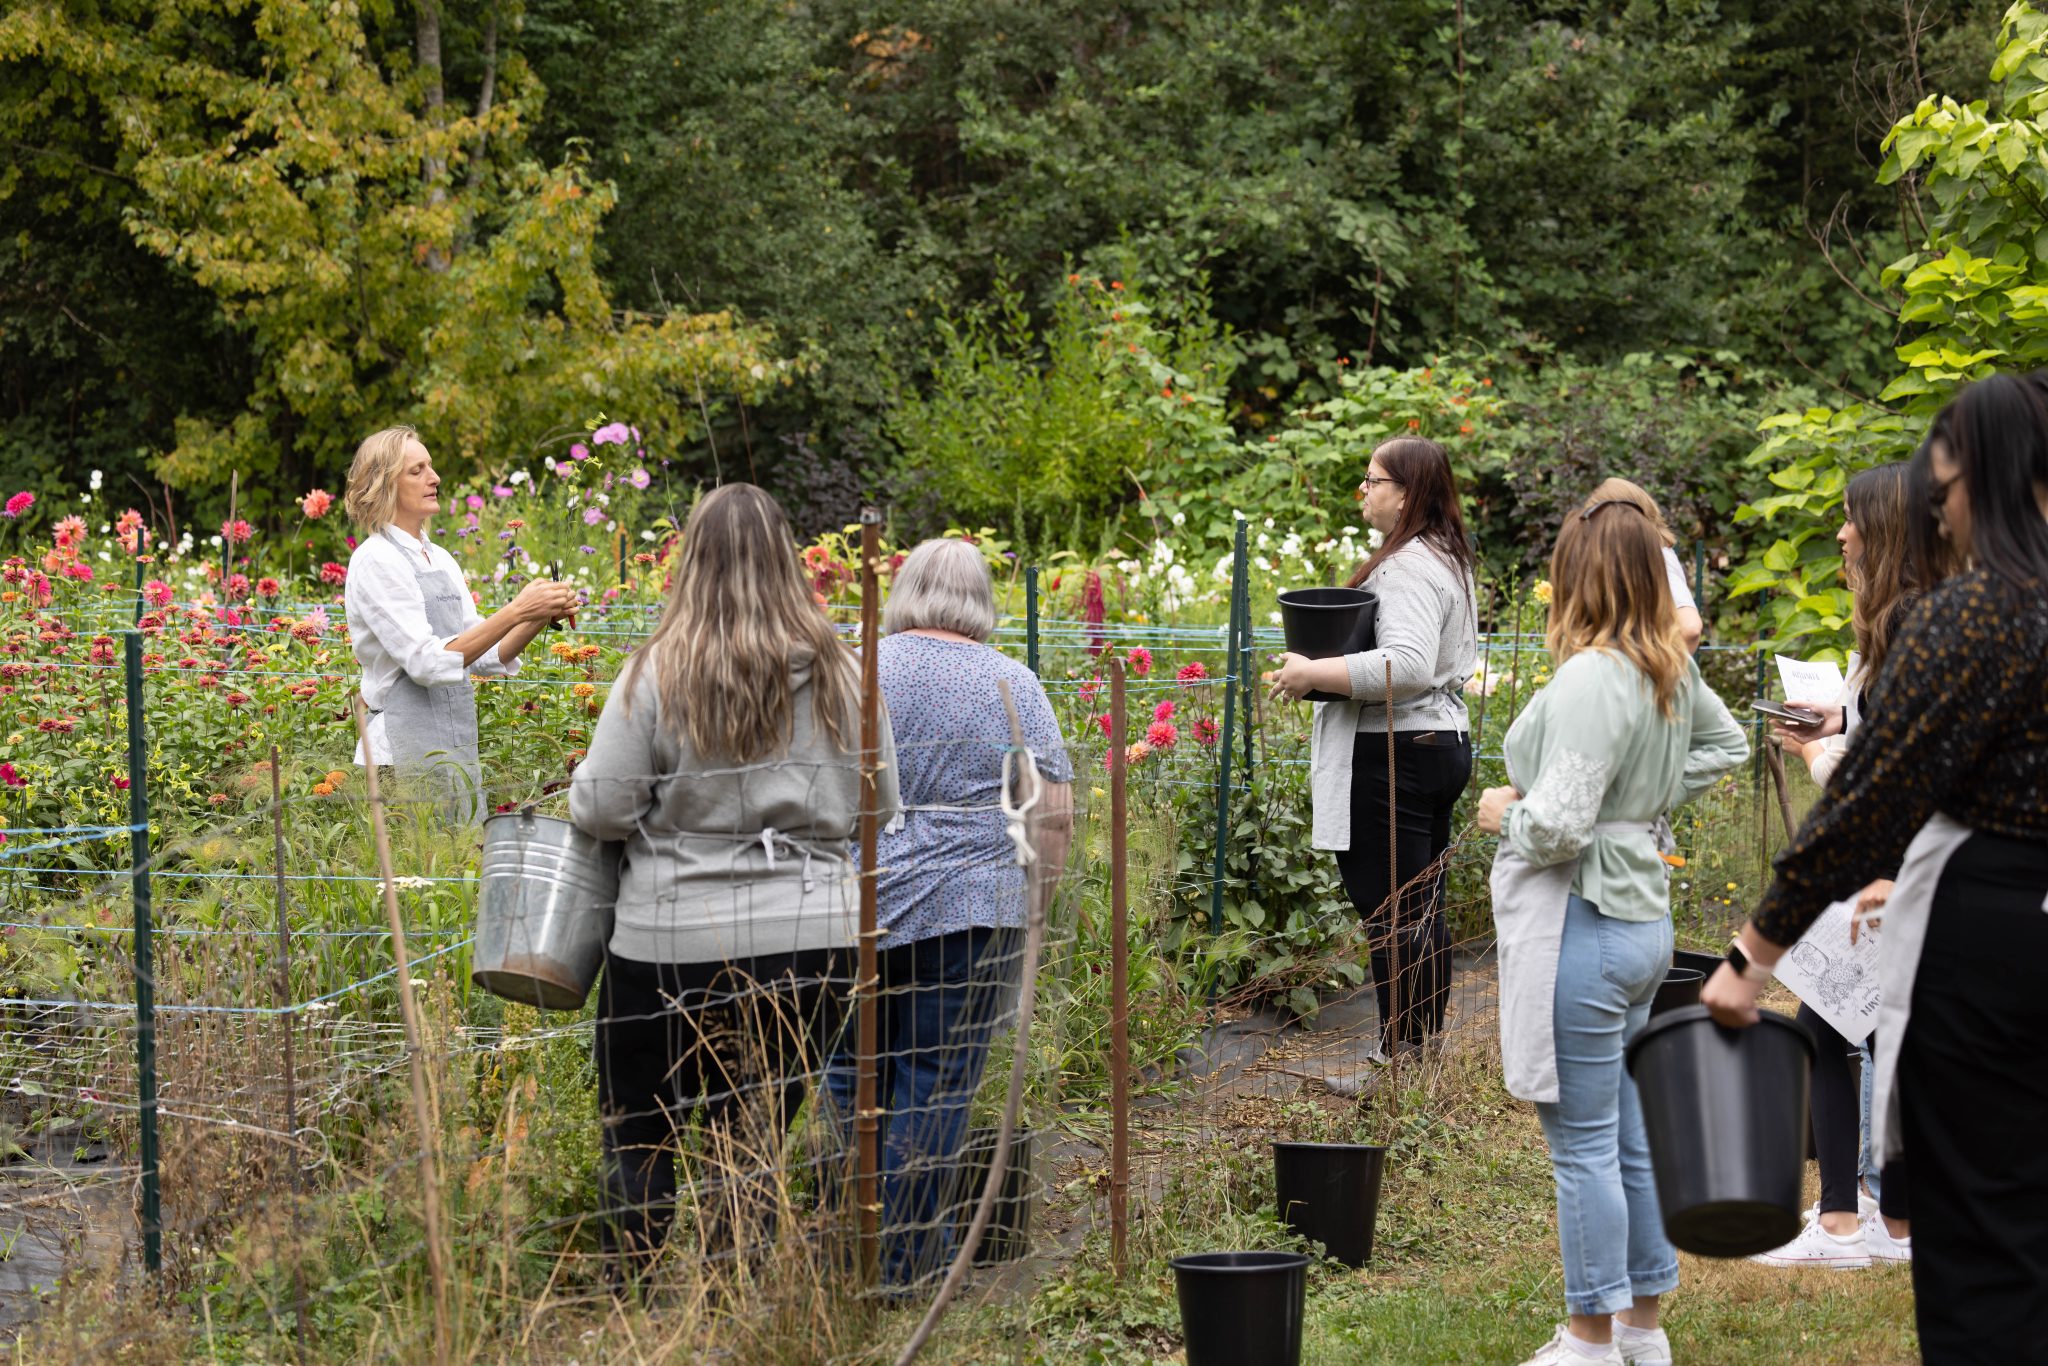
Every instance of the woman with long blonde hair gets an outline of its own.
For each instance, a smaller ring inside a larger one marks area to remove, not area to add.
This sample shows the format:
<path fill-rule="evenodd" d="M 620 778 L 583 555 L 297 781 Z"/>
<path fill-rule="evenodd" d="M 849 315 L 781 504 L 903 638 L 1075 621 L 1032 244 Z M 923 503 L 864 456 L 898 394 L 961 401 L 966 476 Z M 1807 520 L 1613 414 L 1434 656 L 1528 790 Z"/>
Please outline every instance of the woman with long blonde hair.
<path fill-rule="evenodd" d="M 1491 878 L 1498 945 L 1502 1047 L 1509 1092 L 1536 1104 L 1554 1163 L 1568 1321 L 1528 1362 L 1533 1366 L 1597 1362 L 1660 1366 L 1671 1361 L 1669 1341 L 1658 1325 L 1659 1296 L 1677 1287 L 1677 1256 L 1664 1236 L 1637 1095 L 1623 1067 L 1623 1049 L 1647 1021 L 1651 1000 L 1671 964 L 1672 934 L 1663 848 L 1668 842 L 1665 812 L 1705 790 L 1748 753 L 1743 731 L 1701 677 L 1684 645 L 1661 563 L 1662 542 L 1653 519 L 1633 499 L 1593 499 L 1569 517 L 1553 551 L 1547 644 L 1557 673 L 1509 729 L 1504 745 L 1510 784 L 1483 792 L 1476 823 L 1501 838 Z"/>
<path fill-rule="evenodd" d="M 606 1246 L 624 1255 L 616 1270 L 642 1269 L 660 1249 L 675 1211 L 678 1131 L 700 1110 L 708 1134 L 700 1172 L 725 1169 L 725 1179 L 696 1182 L 699 1240 L 715 1255 L 771 1229 L 783 1132 L 829 1048 L 849 982 L 855 936 L 853 836 L 861 804 L 859 685 L 854 661 L 811 596 L 784 513 L 762 489 L 735 483 L 706 494 L 688 517 L 665 612 L 615 684 L 570 788 L 574 822 L 596 838 L 625 842 L 614 928 L 600 987 L 595 1040 L 609 1214 Z M 882 820 L 897 809 L 892 739 L 884 716 L 879 793 Z"/>

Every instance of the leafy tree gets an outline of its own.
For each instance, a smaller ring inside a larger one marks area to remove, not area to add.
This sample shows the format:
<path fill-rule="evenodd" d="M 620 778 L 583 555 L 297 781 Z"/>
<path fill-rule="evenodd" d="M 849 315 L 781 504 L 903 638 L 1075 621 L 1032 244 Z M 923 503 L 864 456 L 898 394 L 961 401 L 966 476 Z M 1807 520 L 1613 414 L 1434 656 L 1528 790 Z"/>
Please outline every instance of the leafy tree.
<path fill-rule="evenodd" d="M 1919 247 L 1884 269 L 1883 280 L 1901 293 L 1900 318 L 1914 330 L 1896 351 L 1903 368 L 1874 403 L 1782 414 L 1763 424 L 1772 435 L 1749 457 L 1753 466 L 1775 466 L 1768 476 L 1778 492 L 1742 507 L 1737 520 L 1763 519 L 1780 534 L 1730 585 L 1734 593 L 1770 593 L 1769 608 L 1781 640 L 1813 635 L 1820 644 L 1839 645 L 1847 622 L 1847 594 L 1840 589 L 1841 560 L 1832 537 L 1847 479 L 1863 467 L 1908 457 L 1925 422 L 1963 383 L 2001 369 L 2032 370 L 2048 363 L 2048 226 L 2048 16 L 2021 2 L 2006 12 L 1991 73 L 1993 98 L 1966 103 L 1931 95 L 1897 123 L 1886 138 L 1882 183 L 1910 181 L 1927 202 L 1925 235 Z"/>
<path fill-rule="evenodd" d="M 476 98 L 460 105 L 445 90 L 444 39 L 465 40 L 431 4 L 416 9 L 409 33 L 389 8 L 283 0 L 252 13 L 234 0 L 115 0 L 90 11 L 36 3 L 0 19 L 0 62 L 27 75 L 0 105 L 0 139 L 27 142 L 45 120 L 72 119 L 111 150 L 114 170 L 130 187 L 122 216 L 135 241 L 209 291 L 250 352 L 250 387 L 234 414 L 184 413 L 155 467 L 170 482 L 194 488 L 277 474 L 289 452 L 333 471 L 368 428 L 412 420 L 449 464 L 489 462 L 569 439 L 598 408 L 628 413 L 645 429 L 677 431 L 690 421 L 697 393 L 759 388 L 785 369 L 767 353 L 768 334 L 725 315 L 615 313 L 599 271 L 597 232 L 614 195 L 572 159 L 547 168 L 523 153 L 524 125 L 539 96 L 494 10 L 475 33 Z"/>

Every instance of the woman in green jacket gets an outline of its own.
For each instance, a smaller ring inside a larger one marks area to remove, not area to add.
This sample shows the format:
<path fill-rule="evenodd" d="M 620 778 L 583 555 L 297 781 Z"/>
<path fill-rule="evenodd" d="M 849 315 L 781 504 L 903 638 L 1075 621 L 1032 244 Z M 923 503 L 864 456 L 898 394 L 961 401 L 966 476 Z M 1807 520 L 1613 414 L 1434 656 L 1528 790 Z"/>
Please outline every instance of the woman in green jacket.
<path fill-rule="evenodd" d="M 1652 519 L 1632 500 L 1595 498 L 1568 519 L 1554 551 L 1548 645 L 1558 672 L 1509 730 L 1504 746 L 1511 784 L 1482 793 L 1477 824 L 1501 838 L 1491 879 L 1498 946 L 1502 1048 L 1509 1091 L 1536 1104 L 1554 1163 L 1568 1321 L 1528 1365 L 1669 1366 L 1671 1347 L 1658 1325 L 1659 1296 L 1677 1287 L 1678 1259 L 1663 1233 L 1637 1094 L 1622 1065 L 1625 1045 L 1647 1022 L 1649 1005 L 1672 960 L 1664 813 L 1703 791 L 1749 752 L 1741 727 L 1703 680 L 1685 648 L 1661 563 L 1662 542 Z"/>

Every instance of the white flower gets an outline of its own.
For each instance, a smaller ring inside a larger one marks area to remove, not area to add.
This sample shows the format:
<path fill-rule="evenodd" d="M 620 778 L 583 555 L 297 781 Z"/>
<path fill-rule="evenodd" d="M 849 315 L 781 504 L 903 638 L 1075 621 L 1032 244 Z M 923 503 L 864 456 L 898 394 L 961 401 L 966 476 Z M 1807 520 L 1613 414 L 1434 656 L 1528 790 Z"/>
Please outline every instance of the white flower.
<path fill-rule="evenodd" d="M 1258 536 L 1255 543 L 1255 548 L 1264 549 L 1269 543 L 1270 537 L 1262 531 Z"/>
<path fill-rule="evenodd" d="M 217 549 L 222 547 L 223 543 L 223 539 L 220 535 L 216 534 L 208 538 L 208 543 L 209 547 Z"/>
<path fill-rule="evenodd" d="M 1269 517 L 1264 520 L 1264 525 L 1266 529 L 1271 530 L 1275 528 L 1275 523 L 1273 518 Z"/>
<path fill-rule="evenodd" d="M 112 558 L 111 553 L 105 550 L 98 552 L 98 558 L 103 562 L 111 562 Z"/>
<path fill-rule="evenodd" d="M 1357 534 L 1358 528 L 1353 525 L 1345 525 L 1341 530 L 1340 535 L 1347 538 L 1353 537 Z"/>
<path fill-rule="evenodd" d="M 552 455 L 544 456 L 543 465 L 547 470 L 552 471 L 556 468 L 557 463 L 555 459 Z"/>
<path fill-rule="evenodd" d="M 97 491 L 102 487 L 104 475 L 101 470 L 95 469 L 90 473 L 89 486 L 92 490 Z"/>
<path fill-rule="evenodd" d="M 430 878 L 415 876 L 398 876 L 391 879 L 393 887 L 401 889 L 413 889 L 424 888 L 432 885 Z"/>
<path fill-rule="evenodd" d="M 645 542 L 653 543 L 657 538 L 655 531 L 649 530 L 643 530 L 640 534 L 640 538 Z"/>
<path fill-rule="evenodd" d="M 521 470 L 512 472 L 507 478 L 507 483 L 511 485 L 517 485 L 525 482 L 530 478 L 526 471 Z"/>
<path fill-rule="evenodd" d="M 1170 519 L 1172 525 L 1179 527 L 1185 524 L 1185 512 L 1175 512 Z"/>
<path fill-rule="evenodd" d="M 1248 521 L 1247 516 L 1240 510 L 1233 509 L 1233 518 L 1237 521 Z"/>
<path fill-rule="evenodd" d="M 1277 626 L 1282 624 L 1282 617 L 1280 612 L 1276 610 L 1269 613 L 1269 619 L 1271 624 Z"/>

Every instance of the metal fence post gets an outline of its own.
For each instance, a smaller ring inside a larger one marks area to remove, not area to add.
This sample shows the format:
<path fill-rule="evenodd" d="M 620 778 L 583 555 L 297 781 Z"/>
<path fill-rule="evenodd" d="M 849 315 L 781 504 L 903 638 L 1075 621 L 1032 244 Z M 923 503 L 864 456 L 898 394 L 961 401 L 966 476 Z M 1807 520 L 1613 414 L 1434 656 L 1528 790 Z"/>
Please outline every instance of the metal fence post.
<path fill-rule="evenodd" d="M 134 917 L 133 967 L 135 978 L 136 1028 L 143 1244 L 145 1265 L 152 1275 L 162 1272 L 152 908 L 149 864 L 151 855 L 141 635 L 131 630 L 124 636 L 124 652 L 131 831 L 131 887 Z"/>
<path fill-rule="evenodd" d="M 880 611 L 879 568 L 881 515 L 874 507 L 861 511 L 861 803 L 858 832 L 861 851 L 856 1009 L 855 1192 L 859 1284 L 864 1288 L 876 1285 L 880 1267 L 879 1036 L 878 906 L 877 901 L 881 708 L 878 663 Z"/>
<path fill-rule="evenodd" d="M 1039 568 L 1035 565 L 1025 568 L 1026 600 L 1026 665 L 1035 676 L 1040 675 L 1039 647 Z"/>
<path fill-rule="evenodd" d="M 1231 752 L 1235 738 L 1235 709 L 1239 656 L 1236 646 L 1241 625 L 1239 614 L 1245 598 L 1246 560 L 1246 524 L 1240 519 L 1235 524 L 1229 623 L 1226 629 L 1225 661 L 1231 666 L 1225 677 L 1224 716 L 1218 756 L 1217 803 L 1210 923 L 1212 937 L 1222 934 L 1224 892 L 1231 795 Z"/>

